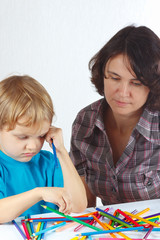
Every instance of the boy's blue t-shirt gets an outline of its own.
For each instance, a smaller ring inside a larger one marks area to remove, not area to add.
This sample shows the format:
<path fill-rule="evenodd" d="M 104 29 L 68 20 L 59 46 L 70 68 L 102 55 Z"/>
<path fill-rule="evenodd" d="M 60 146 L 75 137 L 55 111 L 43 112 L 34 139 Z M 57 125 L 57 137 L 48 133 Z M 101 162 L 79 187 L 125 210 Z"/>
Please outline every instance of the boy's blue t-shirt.
<path fill-rule="evenodd" d="M 64 185 L 63 180 L 63 176 L 61 166 L 58 160 L 58 167 L 55 166 L 54 156 L 51 152 L 42 150 L 28 162 L 21 162 L 17 161 L 0 151 L 0 199 L 28 191 L 37 187 L 63 187 Z M 58 207 L 51 203 L 47 203 L 42 200 L 27 210 L 21 215 L 47 213 L 45 212 L 49 212 L 40 205 L 43 204 L 51 207 L 55 209 Z"/>

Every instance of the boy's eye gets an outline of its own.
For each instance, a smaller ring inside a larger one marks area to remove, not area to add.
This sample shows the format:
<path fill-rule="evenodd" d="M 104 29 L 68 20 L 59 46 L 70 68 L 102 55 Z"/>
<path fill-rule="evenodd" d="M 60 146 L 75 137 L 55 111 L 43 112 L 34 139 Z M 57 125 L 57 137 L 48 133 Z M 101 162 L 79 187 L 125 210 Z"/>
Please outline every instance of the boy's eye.
<path fill-rule="evenodd" d="M 22 139 L 27 139 L 27 136 L 18 136 L 18 138 L 24 140 Z"/>
<path fill-rule="evenodd" d="M 45 138 L 46 137 L 46 133 L 45 135 L 40 136 L 40 138 Z"/>

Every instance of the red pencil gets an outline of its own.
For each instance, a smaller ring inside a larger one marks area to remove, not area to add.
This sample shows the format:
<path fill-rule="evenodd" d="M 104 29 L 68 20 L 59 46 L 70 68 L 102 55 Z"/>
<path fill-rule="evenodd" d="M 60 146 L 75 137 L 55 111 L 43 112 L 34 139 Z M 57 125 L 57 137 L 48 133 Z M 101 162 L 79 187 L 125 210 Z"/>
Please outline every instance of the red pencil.
<path fill-rule="evenodd" d="M 31 240 L 29 233 L 24 220 L 21 220 L 22 225 L 26 235 L 27 239 L 27 240 Z"/>
<path fill-rule="evenodd" d="M 137 227 L 141 226 L 143 226 L 139 224 L 135 221 L 129 216 L 119 209 L 115 210 L 119 213 L 132 223 Z"/>

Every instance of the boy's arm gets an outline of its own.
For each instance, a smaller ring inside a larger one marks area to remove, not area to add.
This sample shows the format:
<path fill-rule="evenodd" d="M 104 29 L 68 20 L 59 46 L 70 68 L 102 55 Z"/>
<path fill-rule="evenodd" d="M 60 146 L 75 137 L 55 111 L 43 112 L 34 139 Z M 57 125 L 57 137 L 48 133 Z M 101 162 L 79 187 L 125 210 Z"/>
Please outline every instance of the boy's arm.
<path fill-rule="evenodd" d="M 64 188 L 48 187 L 38 187 L 26 192 L 12 196 L 1 199 L 0 200 L 0 223 L 4 223 L 12 220 L 19 216 L 25 211 L 32 206 L 38 202 L 42 200 L 53 203 L 59 206 L 59 210 L 64 213 L 67 214 L 71 212 L 71 200 L 66 191 Z"/>
<path fill-rule="evenodd" d="M 71 160 L 67 151 L 64 146 L 62 132 L 63 131 L 59 128 L 51 127 L 46 137 L 46 140 L 51 144 L 52 138 L 56 149 L 57 155 L 60 162 L 63 174 L 64 182 L 64 187 L 68 194 L 70 195 L 71 201 L 72 212 L 82 212 L 87 206 L 87 200 L 85 188 L 82 181 L 75 168 Z"/>
<path fill-rule="evenodd" d="M 2 223 L 10 221 L 22 214 L 25 211 L 33 205 L 37 203 L 37 202 L 41 200 L 40 194 L 38 194 L 38 188 L 20 194 L 0 199 L 0 223 Z"/>

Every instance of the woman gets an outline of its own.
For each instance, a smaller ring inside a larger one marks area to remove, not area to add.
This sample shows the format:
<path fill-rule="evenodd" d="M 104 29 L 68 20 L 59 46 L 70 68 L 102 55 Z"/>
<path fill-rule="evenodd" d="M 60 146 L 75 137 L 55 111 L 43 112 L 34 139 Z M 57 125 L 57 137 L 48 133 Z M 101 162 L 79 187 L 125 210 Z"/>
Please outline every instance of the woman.
<path fill-rule="evenodd" d="M 101 198 L 103 205 L 159 198 L 160 198 L 160 127 L 159 129 L 160 118 L 160 41 L 157 35 L 151 30 L 144 26 L 137 27 L 133 26 L 128 26 L 122 29 L 107 42 L 105 46 L 90 60 L 89 65 L 91 72 L 91 80 L 98 92 L 103 98 L 82 109 L 78 114 L 73 124 L 72 132 L 70 156 L 85 186 L 88 200 L 88 206 L 96 206 L 96 197 Z"/>

